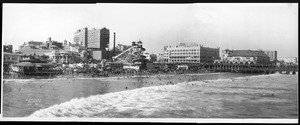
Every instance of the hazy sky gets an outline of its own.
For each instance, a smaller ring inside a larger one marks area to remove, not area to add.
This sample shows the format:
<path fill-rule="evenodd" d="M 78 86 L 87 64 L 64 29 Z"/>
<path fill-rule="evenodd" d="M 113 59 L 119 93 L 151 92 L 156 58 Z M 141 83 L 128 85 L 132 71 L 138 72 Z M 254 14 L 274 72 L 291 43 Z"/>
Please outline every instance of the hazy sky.
<path fill-rule="evenodd" d="M 23 43 L 31 40 L 38 41 L 46 41 L 49 36 L 54 40 L 61 41 L 66 40 L 73 43 L 73 35 L 76 30 L 82 27 L 94 28 L 100 28 L 107 27 L 110 31 L 111 35 L 110 40 L 111 46 L 113 42 L 113 32 L 116 32 L 116 43 L 129 44 L 133 41 L 142 40 L 147 52 L 154 53 L 163 53 L 163 45 L 176 45 L 182 42 L 189 43 L 198 43 L 210 47 L 218 47 L 222 50 L 227 48 L 232 49 L 251 49 L 278 50 L 278 57 L 298 57 L 298 4 L 287 4 L 281 3 L 271 4 L 255 3 L 251 4 L 247 3 L 243 4 L 221 3 L 201 3 L 197 4 L 3 4 L 2 44 L 12 44 L 15 50 Z"/>

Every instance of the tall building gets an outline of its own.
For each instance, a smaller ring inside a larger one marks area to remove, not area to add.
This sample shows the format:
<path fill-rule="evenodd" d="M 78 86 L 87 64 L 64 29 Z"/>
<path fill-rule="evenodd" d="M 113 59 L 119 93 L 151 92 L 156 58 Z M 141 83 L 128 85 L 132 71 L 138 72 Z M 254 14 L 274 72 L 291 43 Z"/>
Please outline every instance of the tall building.
<path fill-rule="evenodd" d="M 88 45 L 88 28 L 84 27 L 86 28 L 82 28 L 78 30 L 74 33 L 74 43 L 77 44 L 81 45 L 82 46 L 87 47 Z"/>
<path fill-rule="evenodd" d="M 203 47 L 202 45 L 198 45 L 188 46 L 183 43 L 182 43 L 178 46 L 173 47 L 171 46 L 165 46 L 164 49 L 165 49 L 164 53 L 164 57 L 167 61 L 169 63 L 185 62 L 200 63 L 213 63 L 214 61 L 215 60 L 220 58 L 219 55 L 219 48 L 215 48 Z"/>
<path fill-rule="evenodd" d="M 104 27 L 105 28 L 99 29 L 94 28 L 90 30 L 88 30 L 88 48 L 91 48 L 99 50 L 105 50 L 105 49 L 109 43 L 109 31 L 108 29 Z"/>
<path fill-rule="evenodd" d="M 100 29 L 93 28 L 93 29 L 88 30 L 88 42 L 87 46 L 88 44 L 87 48 L 100 49 Z"/>
<path fill-rule="evenodd" d="M 12 53 L 13 51 L 13 46 L 11 45 L 3 45 L 3 51 L 8 53 Z"/>
<path fill-rule="evenodd" d="M 109 34 L 109 29 L 108 29 L 104 27 L 104 29 L 103 27 L 100 31 L 100 49 L 103 50 L 106 48 L 109 43 L 110 33 Z"/>

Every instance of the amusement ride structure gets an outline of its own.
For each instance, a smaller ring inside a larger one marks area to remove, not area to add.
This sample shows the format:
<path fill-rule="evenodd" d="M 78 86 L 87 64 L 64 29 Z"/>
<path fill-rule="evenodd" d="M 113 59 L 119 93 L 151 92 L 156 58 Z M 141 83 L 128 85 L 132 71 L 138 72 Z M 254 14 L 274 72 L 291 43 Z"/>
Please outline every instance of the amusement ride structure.
<path fill-rule="evenodd" d="M 111 58 L 113 58 L 113 62 L 117 62 L 122 63 L 125 65 L 132 65 L 135 60 L 140 59 L 143 55 L 144 50 L 145 52 L 145 48 L 142 47 L 142 42 L 140 41 L 136 42 L 132 42 L 132 47 L 131 47 L 119 54 L 113 57 Z"/>

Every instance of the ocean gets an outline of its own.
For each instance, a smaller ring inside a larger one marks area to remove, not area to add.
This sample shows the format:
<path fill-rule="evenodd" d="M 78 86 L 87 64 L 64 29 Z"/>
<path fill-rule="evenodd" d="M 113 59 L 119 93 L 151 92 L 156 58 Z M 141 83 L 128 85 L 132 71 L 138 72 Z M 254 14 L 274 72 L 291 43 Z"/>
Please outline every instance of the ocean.
<path fill-rule="evenodd" d="M 207 73 L 209 74 L 167 75 L 160 75 L 139 77 L 135 77 L 83 78 L 66 78 L 44 79 L 6 79 L 4 84 L 3 117 L 43 117 L 50 118 L 54 117 L 87 118 L 298 118 L 298 75 L 270 74 L 272 75 L 256 75 L 233 73 Z"/>

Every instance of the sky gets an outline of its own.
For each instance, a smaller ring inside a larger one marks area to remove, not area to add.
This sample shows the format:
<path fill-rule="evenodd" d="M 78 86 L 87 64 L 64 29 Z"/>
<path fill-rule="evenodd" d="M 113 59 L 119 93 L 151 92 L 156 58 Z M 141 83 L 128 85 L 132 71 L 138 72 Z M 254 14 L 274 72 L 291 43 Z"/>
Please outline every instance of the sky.
<path fill-rule="evenodd" d="M 298 3 L 202 3 L 180 4 L 121 4 L 113 3 L 85 4 L 13 4 L 3 3 L 2 31 L 2 44 L 12 44 L 15 51 L 22 43 L 30 41 L 46 41 L 48 37 L 61 42 L 65 39 L 73 44 L 75 31 L 83 27 L 94 28 L 100 28 L 107 27 L 110 31 L 110 44 L 112 48 L 113 42 L 113 32 L 116 32 L 116 43 L 131 45 L 131 42 L 141 40 L 146 51 L 154 54 L 163 53 L 163 46 L 170 45 L 174 46 L 180 43 L 197 43 L 207 47 L 220 47 L 221 50 L 227 49 L 240 50 L 255 50 L 259 49 L 266 50 L 277 50 L 279 58 L 284 57 L 298 57 Z"/>

